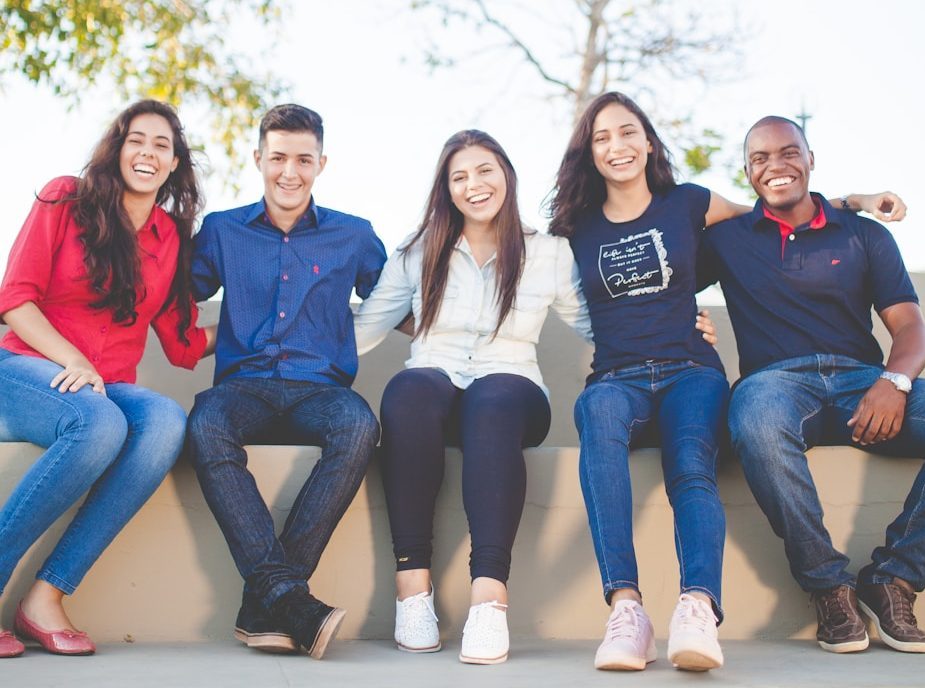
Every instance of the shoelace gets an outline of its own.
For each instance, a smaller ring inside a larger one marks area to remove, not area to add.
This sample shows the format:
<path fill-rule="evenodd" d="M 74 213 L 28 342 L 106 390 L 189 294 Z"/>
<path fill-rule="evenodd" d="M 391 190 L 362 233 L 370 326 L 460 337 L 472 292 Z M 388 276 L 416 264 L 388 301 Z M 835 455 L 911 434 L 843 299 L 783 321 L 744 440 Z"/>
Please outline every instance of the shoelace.
<path fill-rule="evenodd" d="M 899 592 L 899 603 L 896 611 L 896 615 L 901 623 L 908 624 L 917 628 L 917 620 L 914 614 L 913 607 L 915 599 L 915 594 L 898 585 L 893 585 Z"/>
<path fill-rule="evenodd" d="M 676 612 L 681 621 L 687 624 L 698 626 L 700 630 L 705 631 L 716 624 L 716 620 L 712 612 L 707 612 L 704 605 L 694 598 L 687 595 L 682 595 L 679 599 L 679 603 Z"/>
<path fill-rule="evenodd" d="M 426 599 L 431 593 L 429 592 L 423 592 L 415 595 L 402 601 L 403 607 L 408 611 L 414 614 L 423 615 L 420 610 L 426 610 L 427 615 L 432 616 L 435 622 L 439 620 L 434 610 L 427 604 Z"/>
<path fill-rule="evenodd" d="M 635 638 L 638 634 L 639 621 L 633 609 L 625 605 L 617 608 L 613 614 L 609 617 L 606 626 L 606 631 L 610 640 L 614 640 L 618 638 Z"/>
<path fill-rule="evenodd" d="M 819 596 L 825 612 L 825 616 L 831 620 L 836 626 L 846 623 L 849 617 L 848 606 L 849 606 L 847 588 L 840 586 L 830 592 L 821 594 Z"/>
<path fill-rule="evenodd" d="M 484 632 L 489 625 L 482 622 L 482 617 L 488 615 L 488 610 L 493 609 L 506 612 L 508 605 L 502 604 L 496 600 L 485 602 L 473 606 L 470 612 L 470 617 L 476 627 Z"/>

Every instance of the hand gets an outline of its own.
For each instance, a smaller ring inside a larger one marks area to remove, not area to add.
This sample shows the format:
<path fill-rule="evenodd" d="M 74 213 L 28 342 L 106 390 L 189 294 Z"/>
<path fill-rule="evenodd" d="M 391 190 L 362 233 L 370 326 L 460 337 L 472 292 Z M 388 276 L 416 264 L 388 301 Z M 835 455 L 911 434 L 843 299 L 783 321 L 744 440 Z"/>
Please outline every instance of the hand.
<path fill-rule="evenodd" d="M 901 392 L 888 380 L 879 379 L 870 388 L 859 403 L 847 425 L 853 428 L 852 441 L 863 445 L 867 445 L 891 439 L 897 435 L 902 426 L 907 398 L 905 393 Z"/>
<path fill-rule="evenodd" d="M 716 336 L 714 323 L 709 317 L 709 312 L 706 308 L 698 312 L 696 320 L 695 328 L 699 330 L 703 333 L 703 339 L 715 347 L 718 341 L 718 337 Z"/>
<path fill-rule="evenodd" d="M 57 387 L 59 392 L 64 393 L 69 391 L 75 393 L 88 384 L 92 386 L 93 391 L 106 396 L 104 382 L 102 378 L 92 365 L 84 359 L 67 364 L 62 371 L 57 374 L 50 383 L 50 387 Z"/>
<path fill-rule="evenodd" d="M 878 220 L 882 222 L 888 222 L 899 221 L 905 218 L 907 208 L 906 205 L 899 196 L 894 193 L 889 191 L 885 191 L 877 194 L 858 194 L 858 200 L 862 211 L 869 213 Z"/>

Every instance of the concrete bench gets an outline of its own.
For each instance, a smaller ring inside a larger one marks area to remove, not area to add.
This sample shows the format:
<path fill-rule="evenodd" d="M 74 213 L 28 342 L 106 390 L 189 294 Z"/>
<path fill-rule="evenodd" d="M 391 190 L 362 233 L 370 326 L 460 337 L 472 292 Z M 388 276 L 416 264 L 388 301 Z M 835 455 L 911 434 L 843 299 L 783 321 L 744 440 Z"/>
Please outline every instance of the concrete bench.
<path fill-rule="evenodd" d="M 228 638 L 240 600 L 241 583 L 220 532 L 202 496 L 191 468 L 182 461 L 96 564 L 68 605 L 75 619 L 101 642 L 136 639 L 181 641 Z M 510 621 L 512 635 L 529 638 L 597 638 L 607 617 L 577 475 L 578 450 L 571 409 L 588 369 L 591 350 L 553 316 L 541 337 L 540 363 L 552 392 L 553 426 L 543 447 L 527 451 L 528 482 L 527 503 L 513 555 Z M 781 545 L 755 504 L 738 466 L 728 461 L 720 469 L 720 489 L 728 520 L 724 577 L 725 639 L 813 637 L 815 617 L 807 596 L 791 579 Z M 350 638 L 390 638 L 394 614 L 393 564 L 387 517 L 378 466 L 374 464 L 333 538 L 311 583 L 320 598 L 349 610 L 340 635 Z M 857 571 L 883 537 L 886 525 L 896 516 L 921 461 L 885 458 L 841 446 L 814 449 L 809 457 L 835 543 L 849 554 Z M 678 570 L 673 541 L 672 513 L 664 492 L 657 450 L 638 450 L 632 456 L 636 542 L 643 593 L 658 635 L 664 637 L 678 591 Z M 467 612 L 468 550 L 467 524 L 461 501 L 461 463 L 458 451 L 448 449 L 446 477 L 437 508 L 434 572 L 441 628 L 447 637 L 459 636 Z M 280 526 L 319 453 L 313 447 L 255 446 L 248 448 L 251 469 Z M 211 363 L 193 372 L 169 372 L 156 342 L 151 343 L 140 370 L 139 383 L 169 394 L 189 409 L 194 393 L 210 383 Z M 376 411 L 383 386 L 407 356 L 407 339 L 396 333 L 363 360 L 356 387 Z M 8 628 L 17 601 L 72 514 L 71 510 L 24 557 L 4 595 L 2 622 Z M 41 451 L 26 443 L 0 443 L 0 502 Z M 734 344 L 724 311 L 714 309 L 722 340 L 720 352 L 733 378 L 736 367 Z M 920 599 L 916 612 L 925 618 L 925 603 Z M 205 320 L 216 316 L 210 303 Z"/>

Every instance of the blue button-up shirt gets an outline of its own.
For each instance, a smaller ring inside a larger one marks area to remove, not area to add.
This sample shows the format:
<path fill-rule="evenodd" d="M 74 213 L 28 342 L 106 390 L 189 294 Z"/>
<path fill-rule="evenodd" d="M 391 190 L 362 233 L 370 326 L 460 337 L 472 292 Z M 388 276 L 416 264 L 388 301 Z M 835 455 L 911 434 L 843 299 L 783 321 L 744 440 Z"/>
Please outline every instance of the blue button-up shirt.
<path fill-rule="evenodd" d="M 384 247 L 367 220 L 317 206 L 313 199 L 306 213 L 287 234 L 271 225 L 263 200 L 252 205 L 207 215 L 196 237 L 192 266 L 194 295 L 200 302 L 224 288 L 216 347 L 215 382 L 235 376 L 309 381 L 350 386 L 358 368 L 353 322 L 349 301 L 353 288 L 362 299 L 368 296 L 376 282 L 386 258 Z"/>

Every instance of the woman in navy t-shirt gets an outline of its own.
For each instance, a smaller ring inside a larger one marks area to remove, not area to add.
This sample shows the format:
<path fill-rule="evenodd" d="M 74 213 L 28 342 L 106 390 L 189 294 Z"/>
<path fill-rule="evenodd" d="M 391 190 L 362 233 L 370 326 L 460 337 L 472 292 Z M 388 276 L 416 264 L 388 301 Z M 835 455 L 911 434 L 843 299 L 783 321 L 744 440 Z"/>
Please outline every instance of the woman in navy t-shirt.
<path fill-rule="evenodd" d="M 668 152 L 646 116 L 632 100 L 615 92 L 597 97 L 578 122 L 559 170 L 552 210 L 551 234 L 569 237 L 578 265 L 594 331 L 595 351 L 589 384 L 576 402 L 575 417 L 581 439 L 580 478 L 607 601 L 613 609 L 594 665 L 601 669 L 642 669 L 656 657 L 652 626 L 642 607 L 632 535 L 632 502 L 628 457 L 630 445 L 660 444 L 666 489 L 675 515 L 675 538 L 681 573 L 681 595 L 670 626 L 669 659 L 679 667 L 703 670 L 723 665 L 716 629 L 721 616 L 720 589 L 725 516 L 717 491 L 715 467 L 729 391 L 722 365 L 712 346 L 695 330 L 696 254 L 702 227 L 749 210 L 693 184 L 676 184 Z"/>

